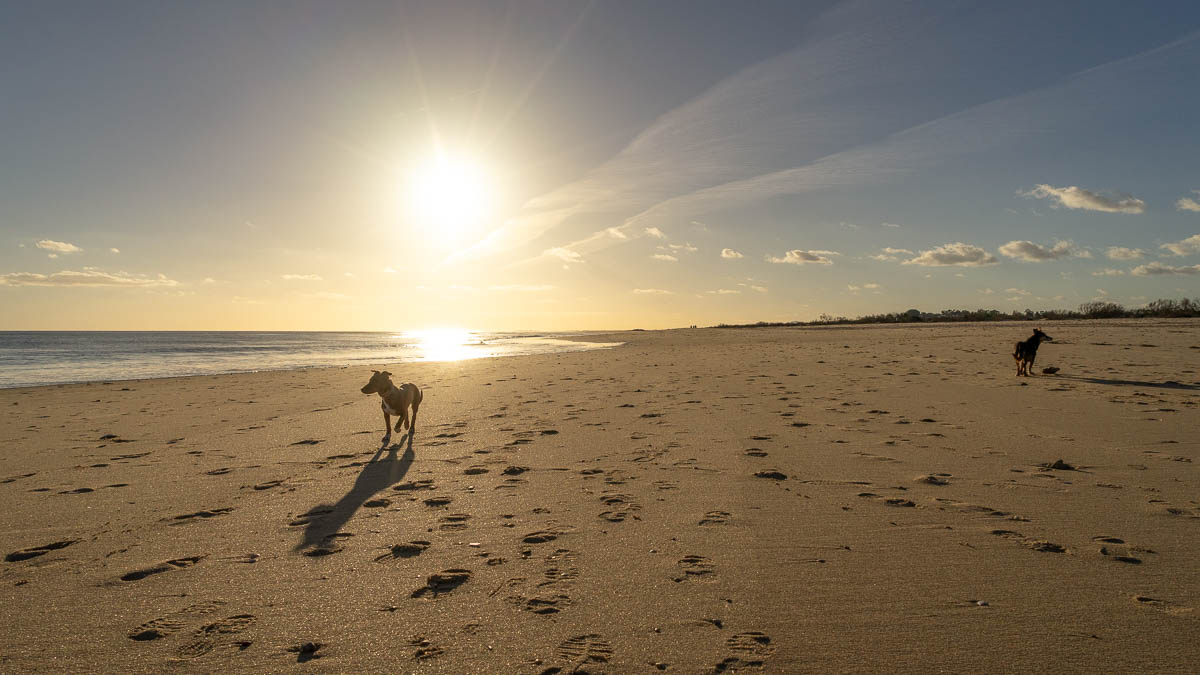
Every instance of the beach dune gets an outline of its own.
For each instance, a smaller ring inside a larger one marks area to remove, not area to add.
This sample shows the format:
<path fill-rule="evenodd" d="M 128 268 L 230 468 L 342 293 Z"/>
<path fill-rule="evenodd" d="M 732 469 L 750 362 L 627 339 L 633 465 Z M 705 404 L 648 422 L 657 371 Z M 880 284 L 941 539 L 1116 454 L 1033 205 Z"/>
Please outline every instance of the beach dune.
<path fill-rule="evenodd" d="M 625 343 L 609 350 L 437 363 L 379 364 L 425 391 L 416 435 L 383 449 L 379 398 L 358 393 L 371 370 L 335 368 L 0 390 L 0 671 L 265 672 L 301 667 L 322 672 L 859 672 L 1193 672 L 1200 659 L 1200 346 L 1196 319 L 1048 323 L 1036 367 L 1058 366 L 1057 375 L 1017 378 L 1011 349 L 1032 331 L 1025 323 L 647 331 L 588 338 Z"/>

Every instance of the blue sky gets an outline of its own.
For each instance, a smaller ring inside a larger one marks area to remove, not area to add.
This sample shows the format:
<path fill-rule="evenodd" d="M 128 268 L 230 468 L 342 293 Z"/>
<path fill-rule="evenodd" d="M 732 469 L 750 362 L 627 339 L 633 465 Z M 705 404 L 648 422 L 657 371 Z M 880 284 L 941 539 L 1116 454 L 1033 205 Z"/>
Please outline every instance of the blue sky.
<path fill-rule="evenodd" d="M 862 314 L 906 309 L 1068 307 L 1100 297 L 1131 305 L 1200 292 L 1200 135 L 1194 122 L 1200 112 L 1200 7 L 1193 3 L 791 2 L 171 3 L 9 3 L 0 12 L 0 328 L 396 329 L 441 326 L 543 329 L 653 327 Z M 434 157 L 468 158 L 482 180 L 448 185 L 430 210 L 413 214 L 411 182 Z M 446 215 L 478 198 L 469 223 Z"/>

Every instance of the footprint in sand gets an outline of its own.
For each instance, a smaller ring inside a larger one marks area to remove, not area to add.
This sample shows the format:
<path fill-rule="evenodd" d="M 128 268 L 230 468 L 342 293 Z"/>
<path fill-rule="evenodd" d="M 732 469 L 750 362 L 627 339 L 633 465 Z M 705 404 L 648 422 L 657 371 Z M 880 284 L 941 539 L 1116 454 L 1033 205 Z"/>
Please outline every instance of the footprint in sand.
<path fill-rule="evenodd" d="M 734 654 L 714 666 L 714 673 L 733 672 L 744 669 L 760 669 L 765 665 L 765 660 L 773 654 L 775 650 L 770 636 L 762 632 L 756 631 L 740 632 L 726 639 L 725 645 Z"/>
<path fill-rule="evenodd" d="M 440 655 L 444 653 L 444 649 L 434 644 L 424 636 L 416 635 L 410 639 L 409 644 L 413 651 L 411 656 L 415 660 L 422 661 L 430 659 Z"/>
<path fill-rule="evenodd" d="M 401 544 L 396 544 L 390 547 L 388 552 L 376 557 L 373 561 L 378 562 L 393 561 L 399 559 L 404 559 L 418 556 L 430 546 L 430 542 L 422 540 L 414 540 L 409 542 Z"/>
<path fill-rule="evenodd" d="M 1142 547 L 1128 546 L 1125 541 L 1119 538 L 1110 536 L 1098 536 L 1092 538 L 1093 542 L 1099 543 L 1099 553 L 1111 561 L 1137 565 L 1144 561 L 1135 554 L 1155 554 L 1153 550 Z"/>
<path fill-rule="evenodd" d="M 767 452 L 759 448 L 750 448 L 745 450 L 743 454 L 747 456 L 760 458 L 769 456 Z"/>
<path fill-rule="evenodd" d="M 8 554 L 4 557 L 6 562 L 16 562 L 26 560 L 44 555 L 51 551 L 63 549 L 79 541 L 80 540 L 64 540 L 48 544 L 22 549 Z"/>
<path fill-rule="evenodd" d="M 127 635 L 131 640 L 140 641 L 150 641 L 164 638 L 183 629 L 192 618 L 213 613 L 217 611 L 227 603 L 223 601 L 215 600 L 190 605 L 179 610 L 150 620 L 141 624 L 130 630 Z"/>
<path fill-rule="evenodd" d="M 154 566 L 128 572 L 119 577 L 120 581 L 127 582 L 137 581 L 153 575 L 193 566 L 202 560 L 207 556 L 193 556 L 170 560 Z"/>
<path fill-rule="evenodd" d="M 688 555 L 678 561 L 678 566 L 683 573 L 683 577 L 675 577 L 673 581 L 680 582 L 687 580 L 699 580 L 708 578 L 715 573 L 715 566 L 709 558 L 699 555 Z"/>
<path fill-rule="evenodd" d="M 636 520 L 641 520 L 634 512 L 641 509 L 641 505 L 633 501 L 631 496 L 611 491 L 604 491 L 599 500 L 611 509 L 598 514 L 600 518 L 610 522 L 624 522 L 628 516 Z"/>
<path fill-rule="evenodd" d="M 570 672 L 585 672 L 587 664 L 598 664 L 607 663 L 613 656 L 613 646 L 598 634 L 591 633 L 572 637 L 560 643 L 556 651 L 558 656 L 573 666 Z M 542 672 L 547 673 L 564 672 L 560 669 L 552 668 Z"/>
<path fill-rule="evenodd" d="M 732 515 L 728 512 L 722 511 L 710 511 L 705 514 L 704 518 L 701 519 L 698 524 L 701 526 L 716 525 L 725 525 L 729 523 Z"/>
<path fill-rule="evenodd" d="M 472 573 L 467 569 L 452 568 L 430 575 L 425 586 L 413 591 L 410 597 L 414 598 L 433 599 L 453 591 L 471 579 Z"/>
<path fill-rule="evenodd" d="M 224 636 L 234 635 L 243 632 L 252 626 L 256 621 L 256 617 L 251 614 L 240 614 L 224 618 L 201 627 L 194 632 L 192 640 L 176 649 L 175 654 L 177 659 L 186 660 L 198 658 L 207 654 L 218 648 L 229 649 L 236 651 L 242 651 L 252 645 L 251 641 L 229 640 Z"/>
<path fill-rule="evenodd" d="M 1142 595 L 1137 595 L 1132 598 L 1139 606 L 1156 610 L 1167 614 L 1176 615 L 1191 614 L 1194 608 L 1185 607 L 1173 602 Z"/>
<path fill-rule="evenodd" d="M 471 518 L 471 514 L 459 513 L 446 515 L 440 518 L 440 522 L 439 529 L 443 531 L 455 531 L 465 529 L 469 527 L 468 522 Z"/>
<path fill-rule="evenodd" d="M 198 520 L 213 518 L 227 514 L 235 510 L 231 507 L 224 507 L 222 508 L 208 509 L 188 514 L 184 514 L 168 519 L 173 524 L 184 524 Z"/>

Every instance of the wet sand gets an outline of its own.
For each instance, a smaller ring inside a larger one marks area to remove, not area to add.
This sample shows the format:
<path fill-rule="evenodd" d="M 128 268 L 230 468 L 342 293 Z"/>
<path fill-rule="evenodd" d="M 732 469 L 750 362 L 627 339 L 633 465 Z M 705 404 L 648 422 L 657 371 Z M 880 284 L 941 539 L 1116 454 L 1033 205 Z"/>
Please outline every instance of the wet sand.
<path fill-rule="evenodd" d="M 1192 672 L 1200 658 L 1200 320 L 1043 323 L 1055 341 L 1041 346 L 1035 370 L 1056 365 L 1058 375 L 1016 378 L 1011 349 L 1032 332 L 1029 324 L 679 330 L 612 334 L 626 345 L 611 350 L 447 363 L 383 365 L 426 391 L 415 434 L 383 449 L 379 398 L 360 394 L 367 369 L 326 369 L 0 390 L 0 671 L 169 671 L 472 672 L 964 672 L 1031 671 Z"/>

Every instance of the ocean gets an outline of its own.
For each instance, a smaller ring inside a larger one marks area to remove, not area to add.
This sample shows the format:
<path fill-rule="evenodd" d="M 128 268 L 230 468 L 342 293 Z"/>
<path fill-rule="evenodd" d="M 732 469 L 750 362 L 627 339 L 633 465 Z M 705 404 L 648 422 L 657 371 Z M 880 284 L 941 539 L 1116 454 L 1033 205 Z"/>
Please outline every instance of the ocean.
<path fill-rule="evenodd" d="M 70 383 L 186 376 L 302 368 L 424 361 L 447 361 L 610 348 L 621 343 L 581 342 L 586 333 L 506 333 L 463 331 L 373 332 L 214 332 L 152 331 L 0 331 L 0 388 Z"/>

